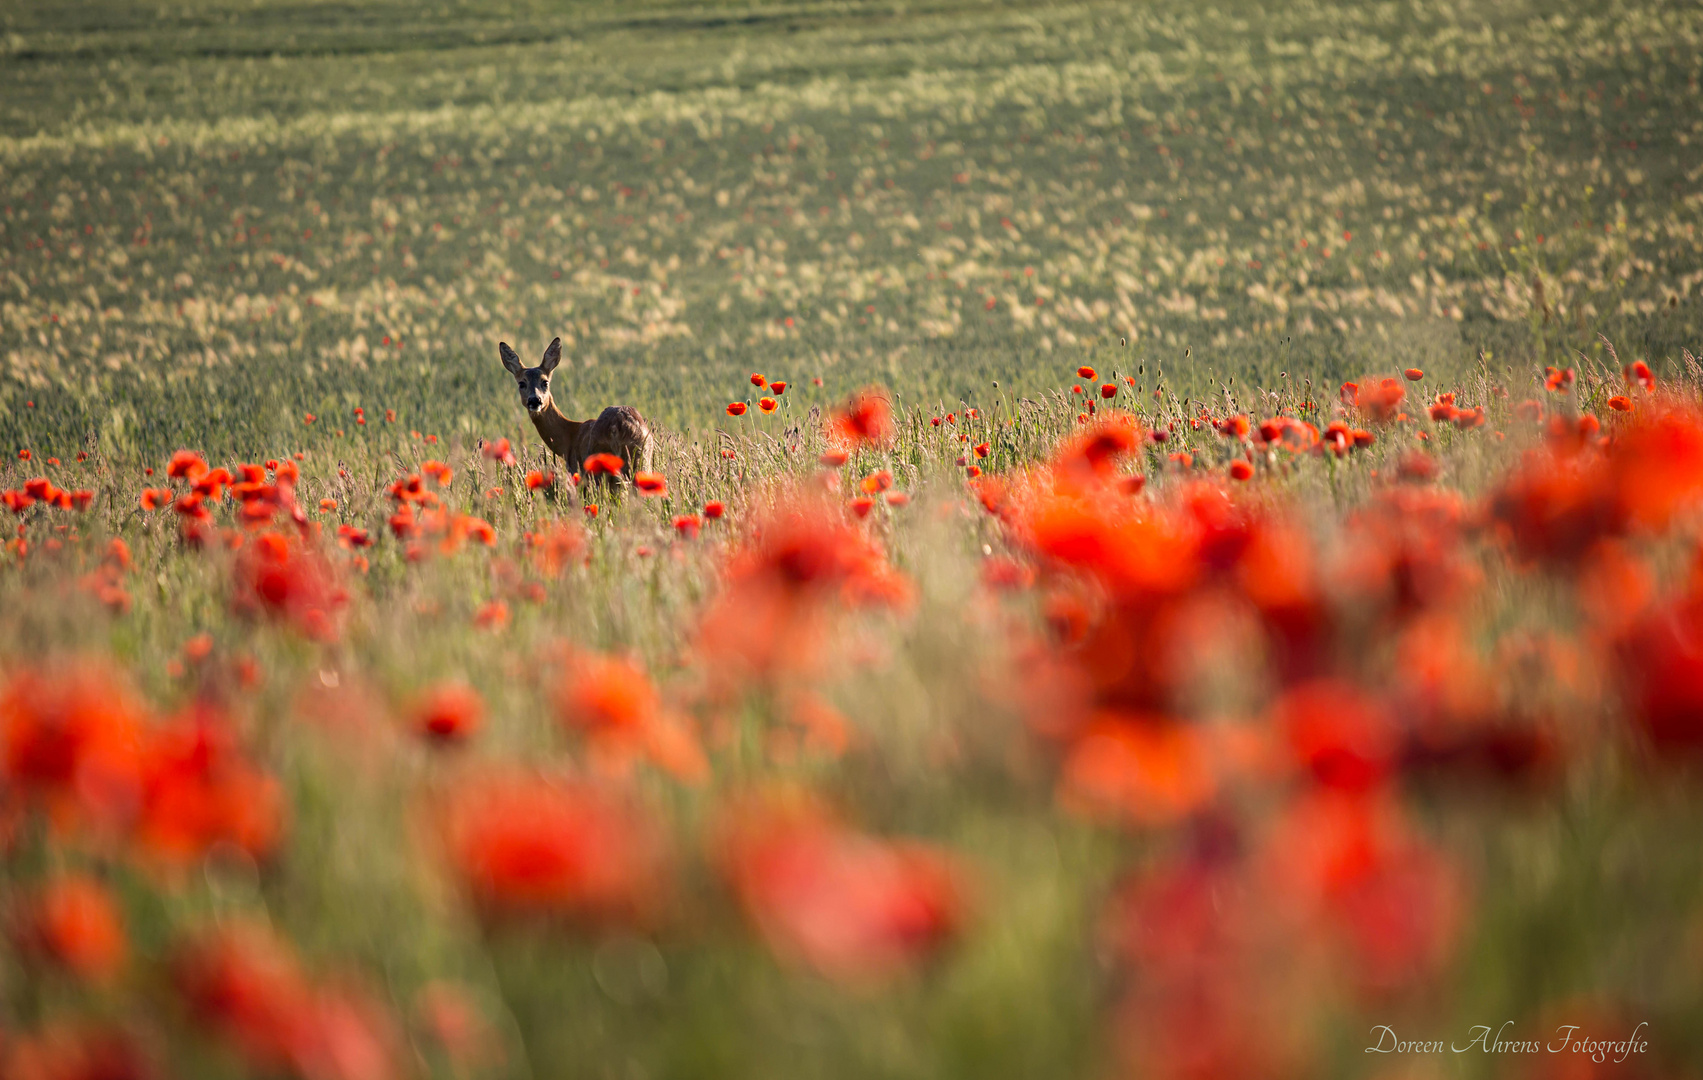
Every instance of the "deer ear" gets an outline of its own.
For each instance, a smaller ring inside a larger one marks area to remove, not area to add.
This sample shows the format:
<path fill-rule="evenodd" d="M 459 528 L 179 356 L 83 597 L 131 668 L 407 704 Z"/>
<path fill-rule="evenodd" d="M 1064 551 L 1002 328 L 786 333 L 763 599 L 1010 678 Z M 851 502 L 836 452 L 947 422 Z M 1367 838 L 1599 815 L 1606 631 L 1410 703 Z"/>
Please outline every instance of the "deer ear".
<path fill-rule="evenodd" d="M 545 349 L 540 367 L 547 376 L 552 373 L 561 361 L 561 339 L 558 337 L 553 339 L 549 346 Z"/>
<path fill-rule="evenodd" d="M 499 349 L 500 356 L 503 364 L 511 373 L 517 377 L 521 375 L 524 369 L 517 354 L 506 342 L 499 342 Z"/>

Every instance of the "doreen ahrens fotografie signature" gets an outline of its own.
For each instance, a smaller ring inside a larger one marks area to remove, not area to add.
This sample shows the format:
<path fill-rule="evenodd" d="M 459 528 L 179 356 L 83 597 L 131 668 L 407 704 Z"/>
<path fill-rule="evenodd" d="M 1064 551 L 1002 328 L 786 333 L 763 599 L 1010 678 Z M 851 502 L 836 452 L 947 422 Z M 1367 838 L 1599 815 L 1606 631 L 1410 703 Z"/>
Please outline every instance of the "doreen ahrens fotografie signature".
<path fill-rule="evenodd" d="M 1493 1029 L 1488 1025 L 1475 1025 L 1468 1030 L 1468 1039 L 1463 1043 L 1441 1040 L 1409 1040 L 1400 1038 L 1390 1025 L 1378 1025 L 1371 1029 L 1373 1044 L 1365 1048 L 1365 1053 L 1430 1054 L 1479 1052 L 1501 1054 L 1573 1053 L 1587 1055 L 1595 1063 L 1624 1062 L 1629 1055 L 1646 1053 L 1649 1043 L 1642 1036 L 1648 1022 L 1640 1022 L 1627 1037 L 1619 1039 L 1594 1038 L 1583 1032 L 1579 1025 L 1563 1024 L 1548 1039 L 1519 1039 L 1507 1037 L 1514 1022 L 1510 1020 Z"/>

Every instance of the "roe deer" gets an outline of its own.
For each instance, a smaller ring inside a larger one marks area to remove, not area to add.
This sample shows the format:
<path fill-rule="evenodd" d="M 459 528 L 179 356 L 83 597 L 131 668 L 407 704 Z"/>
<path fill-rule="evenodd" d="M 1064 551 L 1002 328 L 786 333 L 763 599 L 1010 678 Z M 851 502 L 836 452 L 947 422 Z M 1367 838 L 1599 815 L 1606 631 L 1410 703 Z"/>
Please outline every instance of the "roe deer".
<path fill-rule="evenodd" d="M 623 461 L 622 480 L 630 483 L 635 472 L 650 470 L 654 443 L 649 427 L 637 410 L 627 406 L 610 406 L 594 420 L 570 421 L 554 406 L 548 383 L 562 356 L 559 336 L 549 344 L 538 367 L 526 368 L 506 341 L 498 343 L 502 364 L 517 378 L 521 401 L 543 441 L 551 451 L 565 460 L 570 471 L 583 474 L 585 459 L 598 454 L 613 454 Z"/>

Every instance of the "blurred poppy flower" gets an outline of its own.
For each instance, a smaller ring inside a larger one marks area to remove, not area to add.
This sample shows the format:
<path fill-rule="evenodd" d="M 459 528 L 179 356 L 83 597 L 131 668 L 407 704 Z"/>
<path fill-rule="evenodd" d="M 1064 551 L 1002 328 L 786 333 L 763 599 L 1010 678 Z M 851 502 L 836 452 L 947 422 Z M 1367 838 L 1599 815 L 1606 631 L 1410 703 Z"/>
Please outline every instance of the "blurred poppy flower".
<path fill-rule="evenodd" d="M 510 620 L 510 612 L 509 605 L 501 599 L 494 599 L 485 603 L 474 613 L 473 625 L 481 630 L 498 631 L 507 626 Z"/>
<path fill-rule="evenodd" d="M 507 438 L 501 438 L 485 442 L 482 448 L 483 457 L 511 467 L 517 465 L 517 460 L 512 450 L 510 442 Z"/>
<path fill-rule="evenodd" d="M 1232 462 L 1229 467 L 1229 476 L 1235 481 L 1245 481 L 1251 479 L 1254 474 L 1254 468 L 1247 460 L 1237 459 Z"/>
<path fill-rule="evenodd" d="M 19 670 L 0 684 L 0 775 L 14 796 L 43 807 L 55 825 L 88 824 L 107 830 L 123 828 L 134 818 L 141 795 L 146 711 L 127 684 L 115 677 L 112 665 L 88 660 L 40 663 Z"/>
<path fill-rule="evenodd" d="M 1077 374 L 1079 378 L 1091 381 L 1097 378 L 1097 371 L 1092 367 L 1084 365 L 1077 368 Z"/>
<path fill-rule="evenodd" d="M 942 849 L 917 843 L 882 841 L 837 824 L 823 809 L 800 797 L 778 796 L 732 808 L 718 831 L 718 861 L 732 889 L 759 932 L 777 954 L 843 983 L 868 984 L 891 978 L 939 951 L 962 930 L 969 910 L 966 874 L 958 860 Z"/>
<path fill-rule="evenodd" d="M 83 980 L 102 981 L 112 978 L 123 964 L 128 947 L 119 909 L 109 890 L 96 879 L 83 875 L 73 874 L 52 878 L 29 899 L 15 937 L 22 951 L 43 957 Z"/>
<path fill-rule="evenodd" d="M 658 912 L 662 898 L 664 859 L 660 830 L 637 805 L 611 791 L 581 782 L 560 781 L 529 773 L 494 775 L 465 782 L 451 793 L 444 820 L 450 866 L 477 908 L 487 919 L 546 917 L 593 928 L 644 924 Z"/>
<path fill-rule="evenodd" d="M 309 638 L 321 641 L 335 640 L 348 596 L 332 567 L 319 552 L 303 541 L 274 532 L 259 535 L 239 551 L 233 569 L 235 606 L 239 612 L 263 614 L 282 619 Z"/>
<path fill-rule="evenodd" d="M 657 497 L 667 494 L 667 481 L 662 473 L 639 471 L 634 474 L 633 481 L 634 485 L 644 497 Z"/>
<path fill-rule="evenodd" d="M 715 520 L 722 518 L 725 512 L 725 508 L 722 502 L 717 500 L 713 500 L 706 503 L 703 508 L 703 515 L 706 519 Z"/>
<path fill-rule="evenodd" d="M 886 490 L 892 486 L 894 479 L 891 470 L 879 470 L 862 478 L 859 483 L 860 489 L 869 494 L 875 494 Z"/>
<path fill-rule="evenodd" d="M 199 935 L 178 947 L 171 966 L 173 983 L 196 1023 L 230 1042 L 254 1071 L 287 1074 L 307 1080 L 388 1080 L 400 1074 L 401 1049 L 392 1019 L 371 999 L 350 989 L 317 987 L 309 981 L 290 952 L 267 931 L 253 926 L 228 926 Z"/>
<path fill-rule="evenodd" d="M 435 980 L 421 989 L 414 1001 L 414 1013 L 418 1027 L 428 1042 L 446 1057 L 458 1075 L 470 1075 L 485 1067 L 500 1064 L 501 1046 L 498 1037 L 469 991 L 460 984 L 446 980 Z"/>
<path fill-rule="evenodd" d="M 834 410 L 829 421 L 829 434 L 846 445 L 854 448 L 865 445 L 879 447 L 887 445 L 895 435 L 890 405 L 883 394 L 872 388 L 860 392 L 844 405 Z"/>
<path fill-rule="evenodd" d="M 414 728 L 420 735 L 436 745 L 446 746 L 463 744 L 482 727 L 486 709 L 483 700 L 475 690 L 463 681 L 455 680 L 437 683 L 426 690 L 416 699 L 409 710 Z"/>
<path fill-rule="evenodd" d="M 151 738 L 146 759 L 144 793 L 136 837 L 145 851 L 169 863 L 188 864 L 219 844 L 226 844 L 258 860 L 271 854 L 283 833 L 285 812 L 283 792 L 277 781 L 252 765 L 241 755 L 230 720 L 209 705 L 192 709 L 159 728 Z"/>
<path fill-rule="evenodd" d="M 1217 782 L 1211 756 L 1199 731 L 1184 723 L 1161 717 L 1129 716 L 1107 713 L 1097 716 L 1072 743 L 1060 777 L 1060 797 L 1066 806 L 1086 814 L 1148 826 L 1171 825 L 1199 809 L 1216 793 Z"/>
<path fill-rule="evenodd" d="M 584 461 L 583 466 L 585 474 L 589 477 L 593 477 L 601 475 L 618 476 L 622 473 L 625 467 L 624 459 L 614 454 L 606 453 L 596 453 L 588 456 Z"/>
<path fill-rule="evenodd" d="M 1405 378 L 1409 381 L 1416 382 L 1421 381 L 1424 377 L 1424 373 L 1422 369 L 1416 368 L 1409 368 L 1404 371 Z"/>

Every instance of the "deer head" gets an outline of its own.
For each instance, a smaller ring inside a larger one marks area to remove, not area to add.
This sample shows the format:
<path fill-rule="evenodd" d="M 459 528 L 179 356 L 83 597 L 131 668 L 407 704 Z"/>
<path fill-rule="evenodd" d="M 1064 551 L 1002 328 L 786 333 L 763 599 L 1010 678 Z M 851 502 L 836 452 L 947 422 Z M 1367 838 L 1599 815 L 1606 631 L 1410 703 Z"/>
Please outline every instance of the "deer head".
<path fill-rule="evenodd" d="M 561 343 L 559 337 L 554 339 L 544 351 L 540 365 L 530 368 L 524 367 L 515 351 L 505 342 L 499 342 L 499 351 L 503 366 L 517 378 L 521 402 L 530 414 L 538 415 L 551 407 L 552 401 L 549 386 L 550 376 L 561 361 Z"/>

